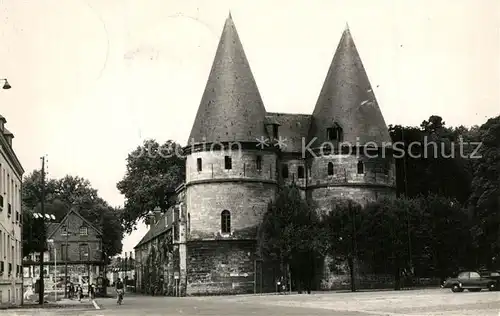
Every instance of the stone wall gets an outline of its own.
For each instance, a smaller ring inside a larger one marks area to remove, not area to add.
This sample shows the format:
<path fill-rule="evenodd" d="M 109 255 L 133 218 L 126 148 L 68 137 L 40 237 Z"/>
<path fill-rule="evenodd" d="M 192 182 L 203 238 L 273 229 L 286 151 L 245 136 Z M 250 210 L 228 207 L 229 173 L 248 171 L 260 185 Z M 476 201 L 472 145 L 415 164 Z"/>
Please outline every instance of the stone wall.
<path fill-rule="evenodd" d="M 205 183 L 188 186 L 186 190 L 187 202 L 187 209 L 189 221 L 188 226 L 190 230 L 188 234 L 189 240 L 232 239 L 251 239 L 256 237 L 256 230 L 262 219 L 263 215 L 267 210 L 268 204 L 275 196 L 276 188 L 275 184 L 253 182 L 224 182 L 222 183 Z M 221 211 L 228 210 L 231 214 L 231 234 L 224 236 L 221 233 Z"/>
<path fill-rule="evenodd" d="M 206 295 L 229 294 L 254 293 L 255 269 L 255 259 L 256 241 L 233 240 L 229 241 L 215 241 L 189 242 L 187 245 L 187 284 L 186 295 Z"/>
<path fill-rule="evenodd" d="M 339 155 L 321 156 L 310 161 L 310 177 L 308 180 L 308 197 L 317 203 L 319 211 L 328 211 L 331 206 L 331 200 L 339 198 L 349 198 L 354 200 L 363 205 L 367 202 L 375 200 L 384 196 L 395 196 L 395 167 L 393 159 L 389 156 L 385 157 L 370 157 L 358 156 L 354 154 L 350 155 Z M 364 173 L 358 175 L 358 162 L 362 160 L 364 167 Z M 333 174 L 329 176 L 328 169 L 329 162 L 333 164 Z"/>
<path fill-rule="evenodd" d="M 232 150 L 205 152 L 195 152 L 188 156 L 186 160 L 186 182 L 187 184 L 193 181 L 217 179 L 223 179 L 246 178 L 258 180 L 269 180 L 276 181 L 276 155 L 271 152 L 260 150 L 245 150 L 239 151 L 236 146 Z M 232 165 L 232 169 L 225 169 L 225 156 L 231 157 Z M 257 157 L 261 156 L 261 168 L 257 169 Z M 198 171 L 197 159 L 201 159 L 201 171 Z"/>

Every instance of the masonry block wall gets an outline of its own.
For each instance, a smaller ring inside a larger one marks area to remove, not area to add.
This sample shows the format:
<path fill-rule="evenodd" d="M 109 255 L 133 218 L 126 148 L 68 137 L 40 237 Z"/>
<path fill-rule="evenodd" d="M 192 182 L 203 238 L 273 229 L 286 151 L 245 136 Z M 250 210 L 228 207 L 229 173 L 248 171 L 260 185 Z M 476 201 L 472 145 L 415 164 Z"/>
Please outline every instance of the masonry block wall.
<path fill-rule="evenodd" d="M 247 178 L 257 180 L 267 180 L 276 181 L 276 155 L 271 152 L 260 150 L 240 150 L 234 145 L 232 150 L 200 152 L 196 152 L 188 156 L 186 162 L 186 183 L 202 180 L 241 178 Z M 231 169 L 225 169 L 225 157 L 231 157 Z M 198 159 L 201 159 L 201 170 L 198 169 Z M 256 161 L 260 158 L 260 162 Z"/>
<path fill-rule="evenodd" d="M 216 154 L 209 152 L 197 152 L 188 157 L 186 163 L 186 209 L 187 213 L 186 294 L 191 295 L 202 294 L 245 293 L 254 291 L 254 278 L 257 229 L 270 202 L 275 196 L 277 188 L 276 171 L 276 155 L 271 152 L 256 150 L 244 150 L 240 152 L 223 151 Z M 221 213 L 225 210 L 230 212 L 231 233 L 223 233 L 221 229 Z M 231 156 L 231 169 L 225 169 L 225 156 Z M 201 157 L 201 170 L 197 167 Z"/>
<path fill-rule="evenodd" d="M 255 240 L 228 240 L 226 241 L 217 241 L 189 242 L 187 249 L 187 288 L 186 295 L 221 294 L 233 294 L 254 293 L 255 269 L 255 256 L 256 244 Z"/>
<path fill-rule="evenodd" d="M 395 165 L 392 156 L 386 153 L 384 157 L 367 157 L 360 154 L 349 154 L 343 155 L 339 154 L 313 158 L 310 162 L 310 174 L 308 188 L 310 198 L 317 203 L 319 210 L 324 211 L 330 210 L 332 200 L 339 198 L 349 198 L 363 205 L 367 202 L 375 200 L 383 196 L 395 194 L 394 186 L 395 184 Z M 362 163 L 362 172 L 358 174 L 358 164 Z"/>

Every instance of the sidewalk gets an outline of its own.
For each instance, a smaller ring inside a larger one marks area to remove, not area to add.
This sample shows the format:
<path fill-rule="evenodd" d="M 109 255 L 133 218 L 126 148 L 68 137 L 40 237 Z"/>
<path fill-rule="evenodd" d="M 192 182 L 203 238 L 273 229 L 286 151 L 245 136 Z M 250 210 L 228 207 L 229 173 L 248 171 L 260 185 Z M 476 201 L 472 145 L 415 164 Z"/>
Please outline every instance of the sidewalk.
<path fill-rule="evenodd" d="M 9 309 L 31 309 L 44 308 L 42 309 L 51 308 L 74 308 L 91 309 L 95 309 L 93 301 L 87 298 L 83 298 L 80 302 L 77 299 L 59 298 L 59 296 L 56 302 L 54 296 L 46 295 L 45 297 L 45 301 L 43 305 L 38 304 L 38 296 L 34 297 L 31 297 L 31 299 L 25 300 L 23 305 L 18 305 L 10 304 L 12 305 L 4 304 L 0 305 L 0 310 Z"/>

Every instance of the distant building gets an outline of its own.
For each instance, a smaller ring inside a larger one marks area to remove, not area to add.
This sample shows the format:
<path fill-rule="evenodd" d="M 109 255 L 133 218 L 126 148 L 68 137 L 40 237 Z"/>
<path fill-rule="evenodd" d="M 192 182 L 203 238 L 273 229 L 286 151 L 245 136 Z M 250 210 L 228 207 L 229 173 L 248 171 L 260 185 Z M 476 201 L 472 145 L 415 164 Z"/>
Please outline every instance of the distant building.
<path fill-rule="evenodd" d="M 14 135 L 5 127 L 6 119 L 0 115 L 0 225 L 0 304 L 20 304 L 22 300 L 22 271 L 21 267 L 22 255 L 22 225 L 21 190 L 22 178 L 24 171 L 12 147 L 12 142 Z"/>
<path fill-rule="evenodd" d="M 54 240 L 49 245 L 50 250 L 44 254 L 44 286 L 47 291 L 52 291 L 56 288 L 64 293 L 64 280 L 66 276 L 68 281 L 76 284 L 80 284 L 86 288 L 90 280 L 91 284 L 97 282 L 96 278 L 103 275 L 104 262 L 102 252 L 102 232 L 87 220 L 75 210 L 70 210 L 60 223 L 50 223 L 47 228 L 47 240 Z M 25 285 L 34 285 L 39 277 L 39 265 L 40 253 L 34 253 L 24 258 L 23 264 Z"/>
<path fill-rule="evenodd" d="M 294 183 L 299 187 L 304 197 L 316 203 L 319 212 L 329 211 L 334 199 L 350 198 L 362 204 L 384 196 L 395 196 L 395 164 L 389 147 L 383 156 L 380 151 L 391 145 L 391 138 L 349 29 L 344 30 L 314 109 L 312 115 L 267 112 L 262 100 L 233 21 L 230 15 L 225 23 L 213 63 L 185 151 L 187 155 L 185 184 L 179 189 L 177 205 L 162 214 L 157 214 L 148 232 L 136 247 L 137 276 L 138 288 L 148 294 L 161 288 L 165 294 L 187 295 L 244 293 L 274 290 L 274 272 L 268 273 L 257 251 L 257 230 L 270 201 L 275 198 L 279 186 Z M 315 287 L 325 289 L 329 286 L 332 273 L 328 264 L 318 264 Z"/>

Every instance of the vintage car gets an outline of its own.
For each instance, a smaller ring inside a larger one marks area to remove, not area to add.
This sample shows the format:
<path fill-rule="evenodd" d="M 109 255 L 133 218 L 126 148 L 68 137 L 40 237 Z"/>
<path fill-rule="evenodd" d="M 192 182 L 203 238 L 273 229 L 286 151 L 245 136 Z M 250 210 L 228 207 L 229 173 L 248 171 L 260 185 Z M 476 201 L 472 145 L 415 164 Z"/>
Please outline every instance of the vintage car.
<path fill-rule="evenodd" d="M 491 291 L 500 289 L 500 272 L 487 272 L 479 273 L 474 271 L 460 272 L 457 277 L 449 278 L 443 283 L 442 288 L 450 288 L 454 292 L 462 292 L 466 289 L 471 292 L 478 292 L 484 289 L 488 289 Z"/>

